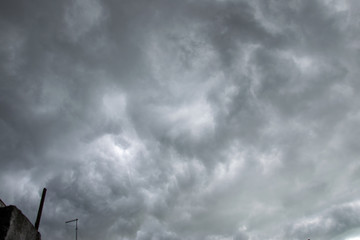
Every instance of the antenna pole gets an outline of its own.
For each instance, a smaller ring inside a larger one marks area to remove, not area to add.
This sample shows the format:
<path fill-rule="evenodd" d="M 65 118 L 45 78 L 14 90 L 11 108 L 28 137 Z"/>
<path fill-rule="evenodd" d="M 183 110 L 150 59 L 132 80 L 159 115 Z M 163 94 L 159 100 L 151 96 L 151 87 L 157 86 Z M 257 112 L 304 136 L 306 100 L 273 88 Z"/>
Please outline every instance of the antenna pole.
<path fill-rule="evenodd" d="M 78 224 L 78 219 L 76 219 L 76 240 L 77 240 L 77 233 L 78 229 L 77 222 Z"/>
<path fill-rule="evenodd" d="M 76 225 L 74 226 L 76 226 L 75 231 L 76 229 L 75 239 L 77 240 L 77 236 L 78 226 L 78 218 L 64 222 L 67 223 L 74 222 L 74 220 Z"/>

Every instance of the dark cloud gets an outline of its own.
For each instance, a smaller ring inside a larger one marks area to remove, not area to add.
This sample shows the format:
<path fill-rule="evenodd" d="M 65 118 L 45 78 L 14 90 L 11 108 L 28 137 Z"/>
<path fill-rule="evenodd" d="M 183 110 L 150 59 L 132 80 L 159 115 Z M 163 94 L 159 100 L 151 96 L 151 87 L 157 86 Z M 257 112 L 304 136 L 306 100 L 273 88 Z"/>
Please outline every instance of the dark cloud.
<path fill-rule="evenodd" d="M 358 80 L 359 72 L 358 16 L 359 4 L 355 1 L 209 1 L 110 1 L 84 0 L 51 2 L 39 0 L 31 3 L 19 0 L 4 3 L 0 11 L 0 182 L 0 196 L 6 203 L 17 205 L 32 221 L 35 217 L 42 187 L 49 188 L 40 230 L 43 238 L 62 239 L 73 235 L 73 226 L 64 224 L 67 219 L 79 218 L 79 237 L 90 239 L 205 239 L 209 240 L 304 239 L 347 239 L 358 235 L 357 226 L 359 170 L 357 133 L 359 118 Z"/>

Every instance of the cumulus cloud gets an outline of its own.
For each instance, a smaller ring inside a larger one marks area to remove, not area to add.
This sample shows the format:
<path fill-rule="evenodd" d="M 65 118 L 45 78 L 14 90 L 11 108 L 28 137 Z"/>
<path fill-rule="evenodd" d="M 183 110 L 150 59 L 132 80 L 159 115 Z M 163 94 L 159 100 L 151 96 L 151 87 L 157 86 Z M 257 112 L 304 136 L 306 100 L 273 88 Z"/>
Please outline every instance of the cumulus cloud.
<path fill-rule="evenodd" d="M 90 239 L 206 239 L 210 240 L 305 239 L 344 239 L 357 237 L 358 190 L 360 167 L 357 160 L 360 147 L 357 139 L 359 126 L 359 57 L 358 2 L 349 0 L 340 2 L 331 0 L 301 1 L 106 1 L 86 0 L 50 2 L 40 0 L 32 2 L 18 0 L 5 3 L 0 10 L 0 153 L 0 197 L 8 204 L 16 204 L 32 221 L 35 217 L 42 187 L 47 187 L 48 192 L 40 230 L 44 238 L 63 239 L 72 235 L 74 230 L 64 221 L 79 218 L 79 238 Z"/>

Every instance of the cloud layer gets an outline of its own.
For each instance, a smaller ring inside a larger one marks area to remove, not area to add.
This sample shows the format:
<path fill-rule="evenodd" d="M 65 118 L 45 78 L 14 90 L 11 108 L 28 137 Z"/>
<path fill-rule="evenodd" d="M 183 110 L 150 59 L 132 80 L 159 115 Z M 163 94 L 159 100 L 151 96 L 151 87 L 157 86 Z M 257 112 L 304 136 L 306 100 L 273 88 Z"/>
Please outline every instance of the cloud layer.
<path fill-rule="evenodd" d="M 8 204 L 17 205 L 31 220 L 35 219 L 42 187 L 47 187 L 48 191 L 40 230 L 44 239 L 64 239 L 74 235 L 74 227 L 64 222 L 79 217 L 79 239 L 170 240 L 186 239 L 227 240 L 290 239 L 343 239 L 360 236 L 359 193 L 360 174 L 358 130 L 360 126 L 359 69 L 360 32 L 358 27 L 360 4 L 356 1 L 311 0 L 299 1 L 190 1 L 114 1 L 83 0 L 51 2 L 40 0 L 30 2 L 18 0 L 6 2 L 0 10 L 0 184 L 0 198 Z"/>

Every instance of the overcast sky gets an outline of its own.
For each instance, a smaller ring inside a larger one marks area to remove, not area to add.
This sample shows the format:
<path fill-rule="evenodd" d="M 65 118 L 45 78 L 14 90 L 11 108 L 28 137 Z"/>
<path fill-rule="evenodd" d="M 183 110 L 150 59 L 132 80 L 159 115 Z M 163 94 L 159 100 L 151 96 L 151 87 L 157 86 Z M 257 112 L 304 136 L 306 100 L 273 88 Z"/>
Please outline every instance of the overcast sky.
<path fill-rule="evenodd" d="M 2 0 L 0 8 L 0 198 L 7 204 L 16 205 L 34 223 L 43 186 L 48 189 L 40 229 L 43 239 L 63 240 L 75 238 L 75 226 L 64 222 L 79 217 L 79 239 L 140 240 L 296 240 L 304 239 L 331 240 L 360 239 L 360 67 L 360 2 L 356 0 L 135 0 L 64 0 L 60 1 L 38 0 Z"/>

